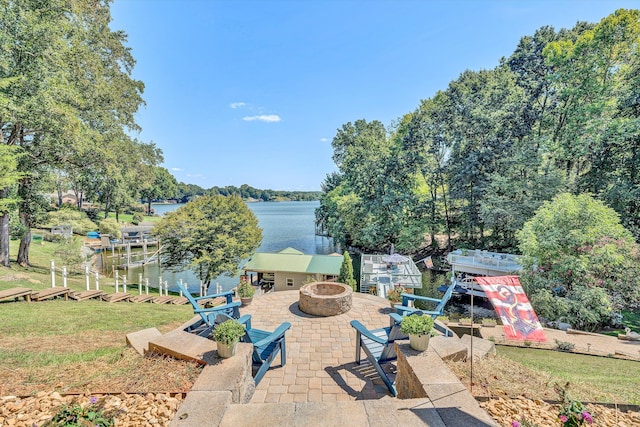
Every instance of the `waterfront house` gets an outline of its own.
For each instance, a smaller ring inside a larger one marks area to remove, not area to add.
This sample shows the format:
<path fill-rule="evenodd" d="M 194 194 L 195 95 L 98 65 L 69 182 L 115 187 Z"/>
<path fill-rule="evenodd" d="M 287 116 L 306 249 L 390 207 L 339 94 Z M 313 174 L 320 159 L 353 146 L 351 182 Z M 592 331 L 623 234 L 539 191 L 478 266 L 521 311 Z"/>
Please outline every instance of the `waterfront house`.
<path fill-rule="evenodd" d="M 308 280 L 323 281 L 335 281 L 340 272 L 343 256 L 339 254 L 325 255 L 308 255 L 290 247 L 277 252 L 256 252 L 243 267 L 244 274 L 248 275 L 253 272 L 257 273 L 258 283 L 265 288 L 271 288 L 276 291 L 291 290 L 299 290 Z"/>

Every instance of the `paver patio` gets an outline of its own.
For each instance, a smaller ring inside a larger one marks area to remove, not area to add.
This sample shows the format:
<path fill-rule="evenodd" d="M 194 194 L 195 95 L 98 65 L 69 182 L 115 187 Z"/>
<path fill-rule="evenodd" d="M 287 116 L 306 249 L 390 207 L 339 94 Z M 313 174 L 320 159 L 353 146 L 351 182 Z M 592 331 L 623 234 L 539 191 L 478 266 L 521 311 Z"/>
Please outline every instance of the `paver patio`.
<path fill-rule="evenodd" d="M 387 300 L 366 294 L 353 293 L 353 306 L 349 312 L 332 317 L 316 317 L 301 312 L 298 307 L 299 291 L 280 291 L 254 297 L 251 305 L 241 308 L 241 314 L 252 314 L 252 326 L 260 329 L 273 330 L 285 320 L 292 325 L 286 336 L 287 363 L 283 368 L 279 365 L 279 356 L 255 390 L 251 403 L 324 402 L 349 401 L 371 399 L 391 398 L 390 393 L 373 368 L 366 362 L 360 365 L 355 365 L 355 331 L 349 324 L 351 320 L 359 320 L 370 329 L 388 326 L 391 308 Z"/>

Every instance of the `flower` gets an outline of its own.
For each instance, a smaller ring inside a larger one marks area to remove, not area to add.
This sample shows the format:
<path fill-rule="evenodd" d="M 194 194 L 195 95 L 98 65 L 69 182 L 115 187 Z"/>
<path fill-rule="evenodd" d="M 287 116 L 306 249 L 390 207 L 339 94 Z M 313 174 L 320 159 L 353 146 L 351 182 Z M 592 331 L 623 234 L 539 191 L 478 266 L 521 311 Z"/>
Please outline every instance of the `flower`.
<path fill-rule="evenodd" d="M 516 421 L 512 421 L 511 426 L 514 427 L 521 427 L 521 426 L 520 422 Z"/>
<path fill-rule="evenodd" d="M 566 423 L 568 420 L 568 418 L 564 415 L 560 415 L 559 418 L 561 422 Z"/>
<path fill-rule="evenodd" d="M 582 414 L 583 419 L 589 424 L 591 424 L 593 423 L 593 419 L 590 413 L 586 411 L 583 411 Z"/>
<path fill-rule="evenodd" d="M 98 398 L 94 396 L 92 396 L 89 401 L 91 405 L 92 404 L 96 404 L 98 402 Z"/>

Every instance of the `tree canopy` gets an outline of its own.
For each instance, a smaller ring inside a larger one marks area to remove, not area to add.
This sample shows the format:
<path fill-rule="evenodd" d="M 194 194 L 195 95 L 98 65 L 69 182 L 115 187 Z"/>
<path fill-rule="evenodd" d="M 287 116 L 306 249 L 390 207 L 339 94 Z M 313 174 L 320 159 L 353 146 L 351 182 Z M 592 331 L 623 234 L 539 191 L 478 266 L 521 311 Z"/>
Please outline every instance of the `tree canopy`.
<path fill-rule="evenodd" d="M 549 319 L 575 322 L 577 327 L 592 329 L 610 323 L 615 312 L 625 308 L 635 307 L 640 301 L 640 249 L 630 232 L 620 224 L 619 215 L 612 209 L 587 194 L 573 195 L 566 193 L 556 196 L 551 202 L 545 202 L 517 235 L 524 258 L 524 271 L 522 281 L 537 311 Z"/>
<path fill-rule="evenodd" d="M 202 281 L 208 284 L 213 279 L 221 275 L 236 275 L 242 261 L 248 258 L 260 245 L 262 238 L 262 231 L 258 226 L 257 218 L 240 197 L 215 195 L 200 197 L 172 212 L 167 213 L 152 231 L 159 238 L 161 247 L 162 266 L 174 271 L 192 270 Z"/>
<path fill-rule="evenodd" d="M 334 158 L 338 171 L 325 179 L 317 220 L 340 244 L 365 250 L 386 251 L 393 243 L 399 251 L 416 252 L 430 243 L 450 249 L 453 245 L 519 252 L 516 234 L 544 203 L 565 192 L 576 194 L 589 193 L 618 212 L 622 224 L 638 239 L 640 235 L 640 146 L 640 102 L 637 95 L 640 85 L 640 11 L 621 9 L 595 24 L 581 22 L 571 29 L 556 30 L 547 26 L 523 37 L 511 55 L 505 56 L 492 70 L 466 70 L 446 87 L 386 128 L 380 122 L 362 119 L 347 123 L 338 129 L 333 140 Z"/>

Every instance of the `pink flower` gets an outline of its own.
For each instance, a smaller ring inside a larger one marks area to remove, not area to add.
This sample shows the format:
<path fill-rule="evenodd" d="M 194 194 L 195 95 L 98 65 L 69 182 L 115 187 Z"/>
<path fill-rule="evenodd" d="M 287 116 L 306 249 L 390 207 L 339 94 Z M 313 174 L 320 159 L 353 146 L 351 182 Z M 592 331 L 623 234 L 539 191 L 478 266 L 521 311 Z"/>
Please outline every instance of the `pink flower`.
<path fill-rule="evenodd" d="M 589 424 L 591 424 L 593 423 L 593 419 L 590 413 L 586 411 L 583 411 L 582 414 L 583 419 Z"/>
<path fill-rule="evenodd" d="M 511 426 L 514 427 L 521 427 L 521 426 L 520 422 L 516 421 L 512 421 Z"/>
<path fill-rule="evenodd" d="M 566 423 L 568 420 L 568 418 L 564 415 L 560 415 L 559 418 L 561 422 Z"/>

